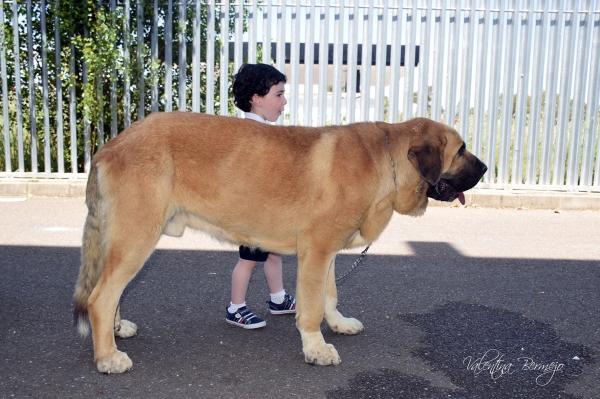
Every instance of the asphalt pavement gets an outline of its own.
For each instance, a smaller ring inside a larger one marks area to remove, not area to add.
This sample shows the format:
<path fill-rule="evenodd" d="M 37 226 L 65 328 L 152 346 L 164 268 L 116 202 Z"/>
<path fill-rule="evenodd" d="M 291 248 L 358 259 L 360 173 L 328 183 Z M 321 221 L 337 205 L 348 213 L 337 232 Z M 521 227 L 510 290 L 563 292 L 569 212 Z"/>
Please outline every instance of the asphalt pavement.
<path fill-rule="evenodd" d="M 260 264 L 254 272 L 247 299 L 250 308 L 267 321 L 267 327 L 250 332 L 224 323 L 225 308 L 229 300 L 230 276 L 238 256 L 236 250 L 189 229 L 182 238 L 163 237 L 148 262 L 124 293 L 121 303 L 123 317 L 138 324 L 138 336 L 117 340 L 118 349 L 127 352 L 135 364 L 132 371 L 117 375 L 102 375 L 95 370 L 91 338 L 80 338 L 73 327 L 71 298 L 79 266 L 81 234 L 86 212 L 83 198 L 4 198 L 0 198 L 0 398 L 477 398 L 600 398 L 600 212 L 502 209 L 447 206 L 430 207 L 423 217 L 415 218 L 397 215 L 360 265 L 338 285 L 341 313 L 361 320 L 367 329 L 356 337 L 334 334 L 324 323 L 321 327 L 326 341 L 335 345 L 343 362 L 339 366 L 321 367 L 305 364 L 293 316 L 267 314 L 268 290 Z M 287 291 L 295 293 L 297 262 L 293 256 L 284 256 L 284 281 Z M 339 276 L 351 266 L 361 249 L 339 254 L 335 265 Z"/>

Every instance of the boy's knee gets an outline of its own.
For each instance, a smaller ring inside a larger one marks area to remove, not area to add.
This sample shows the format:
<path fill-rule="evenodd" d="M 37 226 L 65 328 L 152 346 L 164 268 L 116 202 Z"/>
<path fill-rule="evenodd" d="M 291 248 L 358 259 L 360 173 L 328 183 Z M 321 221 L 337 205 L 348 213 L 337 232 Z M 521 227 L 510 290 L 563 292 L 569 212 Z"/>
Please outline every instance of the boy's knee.
<path fill-rule="evenodd" d="M 251 270 L 255 268 L 257 264 L 257 262 L 256 261 L 248 260 L 240 258 L 238 261 L 238 265 L 237 263 L 236 268 L 250 269 Z"/>

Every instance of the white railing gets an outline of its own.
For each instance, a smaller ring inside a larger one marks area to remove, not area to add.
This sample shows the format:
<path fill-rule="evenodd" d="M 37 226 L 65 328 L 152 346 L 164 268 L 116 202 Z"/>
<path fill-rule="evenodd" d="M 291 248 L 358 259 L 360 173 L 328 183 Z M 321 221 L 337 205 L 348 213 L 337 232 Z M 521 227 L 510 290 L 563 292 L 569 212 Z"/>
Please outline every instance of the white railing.
<path fill-rule="evenodd" d="M 2 39 L 2 150 L 4 157 L 0 177 L 83 177 L 87 171 L 93 151 L 133 121 L 151 112 L 178 110 L 226 114 L 236 112 L 214 98 L 228 98 L 232 74 L 244 62 L 269 62 L 286 73 L 288 106 L 279 124 L 313 126 L 382 120 L 394 123 L 421 115 L 455 126 L 473 151 L 491 167 L 479 187 L 518 189 L 600 191 L 600 142 L 598 138 L 600 105 L 600 0 L 485 0 L 405 0 L 317 0 L 239 1 L 105 0 L 101 6 L 126 16 L 122 34 L 135 40 L 138 46 L 115 45 L 123 60 L 144 70 L 134 81 L 120 71 L 115 83 L 104 86 L 110 109 L 98 122 L 76 124 L 84 118 L 77 108 L 80 94 L 57 79 L 57 71 L 45 67 L 52 55 L 59 62 L 61 48 L 59 19 L 46 26 L 47 35 L 24 34 L 22 28 L 51 15 L 55 0 L 1 0 L 0 22 L 13 33 L 13 42 Z M 151 9 L 154 19 L 145 27 L 138 17 Z M 232 62 L 229 73 L 222 73 L 218 60 L 227 58 Z M 73 57 L 71 74 L 86 68 Z M 38 91 L 42 101 L 35 106 Z M 8 55 L 20 53 L 16 60 Z"/>

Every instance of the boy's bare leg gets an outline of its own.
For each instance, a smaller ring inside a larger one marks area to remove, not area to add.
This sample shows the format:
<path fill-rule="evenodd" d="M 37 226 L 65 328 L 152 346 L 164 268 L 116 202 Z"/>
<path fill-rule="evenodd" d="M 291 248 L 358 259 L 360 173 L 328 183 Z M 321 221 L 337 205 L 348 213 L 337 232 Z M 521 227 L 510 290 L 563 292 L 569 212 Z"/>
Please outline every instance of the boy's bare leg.
<path fill-rule="evenodd" d="M 246 295 L 253 270 L 258 262 L 242 259 L 240 258 L 232 274 L 231 304 L 241 304 L 245 302 Z"/>
<path fill-rule="evenodd" d="M 265 275 L 271 294 L 275 294 L 283 291 L 282 260 L 281 255 L 277 254 L 270 253 L 267 259 L 264 264 L 264 271 Z"/>

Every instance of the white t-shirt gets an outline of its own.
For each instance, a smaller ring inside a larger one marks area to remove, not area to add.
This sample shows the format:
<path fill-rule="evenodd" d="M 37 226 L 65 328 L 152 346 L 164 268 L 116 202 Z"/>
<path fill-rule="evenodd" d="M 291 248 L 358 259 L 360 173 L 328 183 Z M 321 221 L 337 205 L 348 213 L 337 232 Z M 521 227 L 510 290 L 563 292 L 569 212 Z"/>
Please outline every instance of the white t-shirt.
<path fill-rule="evenodd" d="M 245 119 L 249 119 L 257 121 L 263 123 L 267 124 L 270 123 L 258 115 L 254 113 L 249 112 L 245 112 L 244 115 Z"/>

